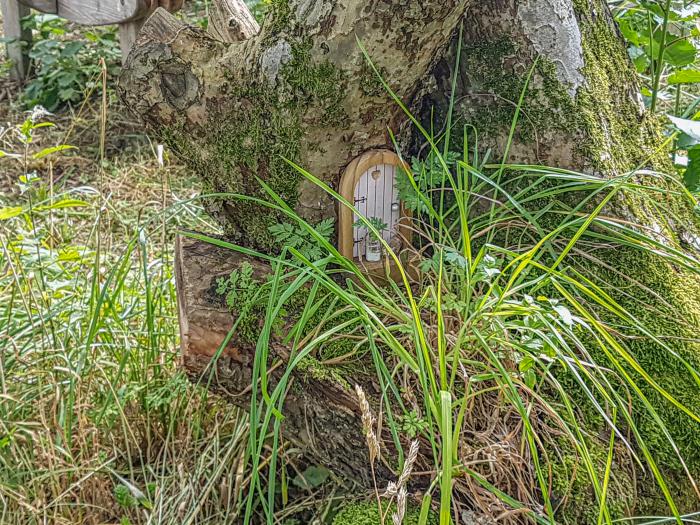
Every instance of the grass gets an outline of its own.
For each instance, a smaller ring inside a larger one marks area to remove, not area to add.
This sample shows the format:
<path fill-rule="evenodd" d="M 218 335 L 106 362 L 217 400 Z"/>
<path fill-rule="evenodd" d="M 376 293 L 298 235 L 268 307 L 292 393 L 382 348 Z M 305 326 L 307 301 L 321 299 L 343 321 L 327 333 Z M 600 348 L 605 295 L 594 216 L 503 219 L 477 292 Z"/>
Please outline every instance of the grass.
<path fill-rule="evenodd" d="M 354 263 L 341 257 L 326 237 L 300 219 L 273 193 L 260 205 L 276 207 L 318 244 L 322 258 L 311 260 L 292 248 L 273 258 L 274 277 L 265 288 L 265 324 L 258 342 L 257 377 L 266 375 L 266 341 L 279 327 L 276 317 L 307 283 L 314 289 L 287 337 L 294 347 L 286 375 L 270 392 L 257 394 L 247 415 L 237 413 L 205 390 L 191 384 L 178 368 L 175 295 L 169 252 L 177 226 L 213 231 L 187 184 L 174 187 L 169 176 L 179 168 L 159 165 L 146 143 L 141 143 L 125 157 L 106 158 L 107 145 L 94 149 L 95 160 L 83 157 L 88 149 L 55 148 L 71 142 L 71 134 L 36 126 L 40 119 L 4 132 L 2 149 L 17 156 L 9 161 L 21 191 L 5 194 L 0 221 L 0 336 L 4 342 L 1 362 L 0 522 L 105 523 L 210 523 L 273 520 L 318 507 L 324 490 L 308 500 L 280 505 L 280 493 L 289 491 L 289 480 L 274 476 L 287 461 L 275 454 L 284 389 L 295 368 L 339 331 L 333 324 L 311 325 L 328 306 L 347 313 L 345 327 L 361 325 L 363 332 L 347 359 L 367 346 L 385 393 L 383 417 L 392 428 L 410 416 L 419 419 L 416 435 L 436 474 L 424 499 L 422 523 L 427 523 L 430 506 L 439 510 L 440 524 L 451 523 L 455 510 L 488 509 L 492 515 L 514 514 L 543 524 L 555 521 L 564 507 L 554 488 L 563 454 L 569 454 L 592 489 L 589 502 L 599 524 L 622 517 L 615 505 L 620 483 L 643 467 L 653 473 L 673 512 L 673 497 L 630 409 L 630 395 L 666 435 L 665 426 L 644 396 L 642 386 L 651 386 L 690 419 L 698 419 L 641 369 L 627 350 L 619 330 L 646 331 L 644 326 L 576 268 L 570 255 L 610 242 L 657 253 L 696 272 L 695 260 L 602 213 L 603 204 L 623 193 L 654 200 L 659 192 L 673 191 L 674 180 L 657 173 L 658 187 L 639 185 L 633 173 L 610 180 L 541 166 L 475 165 L 467 147 L 459 160 L 445 158 L 436 144 L 425 167 L 443 171 L 440 187 L 411 197 L 423 205 L 414 225 L 421 245 L 411 258 L 422 271 L 418 280 L 386 243 L 384 247 L 403 273 L 403 282 L 387 288 L 367 278 Z M 497 185 L 488 170 L 510 174 Z M 406 436 L 393 432 L 400 452 L 406 445 Z M 568 194 L 591 206 L 568 206 Z M 106 100 L 94 116 L 99 123 L 108 106 Z M 86 166 L 92 166 L 94 180 L 82 180 Z M 340 285 L 348 274 L 355 276 L 352 288 Z M 419 171 L 409 178 L 409 187 L 418 188 Z M 418 399 L 417 412 L 409 411 L 408 398 Z M 297 167 L 311 182 L 323 183 Z M 534 203 L 550 202 L 544 211 Z M 596 438 L 607 426 L 606 439 Z"/>
<path fill-rule="evenodd" d="M 700 379 L 696 368 L 599 285 L 581 273 L 575 253 L 610 245 L 658 256 L 658 264 L 677 264 L 697 279 L 700 265 L 669 238 L 662 240 L 645 234 L 646 226 L 607 214 L 611 203 L 627 198 L 653 210 L 661 196 L 672 196 L 690 210 L 697 204 L 675 177 L 639 169 L 611 179 L 556 168 L 508 164 L 506 157 L 497 165 L 479 164 L 467 141 L 456 163 L 443 153 L 437 140 L 422 130 L 431 150 L 428 166 L 437 166 L 443 177 L 428 176 L 440 183 L 421 193 L 418 173 L 406 174 L 422 213 L 414 217 L 415 237 L 420 239 L 410 265 L 422 269 L 418 278 L 384 240 L 384 249 L 402 278 L 388 287 L 369 278 L 261 181 L 269 201 L 225 194 L 275 209 L 316 240 L 324 256 L 314 261 L 289 246 L 270 260 L 274 274 L 270 282 L 266 318 L 257 346 L 253 384 L 261 386 L 252 396 L 249 425 L 252 431 L 247 459 L 254 473 L 247 501 L 246 523 L 251 523 L 254 506 L 262 508 L 268 523 L 273 523 L 275 472 L 271 469 L 263 484 L 257 472 L 267 435 L 278 440 L 282 406 L 289 378 L 304 357 L 314 355 L 333 332 L 329 329 L 298 344 L 293 335 L 307 333 L 310 317 L 303 314 L 289 330 L 288 341 L 293 341 L 286 373 L 271 391 L 266 387 L 267 341 L 273 336 L 274 320 L 298 290 L 309 285 L 304 312 L 322 309 L 329 303 L 352 311 L 367 337 L 357 345 L 371 348 L 388 428 L 395 429 L 394 416 L 407 417 L 410 399 L 416 399 L 425 427 L 420 436 L 435 475 L 430 491 L 437 496 L 441 525 L 447 525 L 461 512 L 476 509 L 493 517 L 515 516 L 530 522 L 555 523 L 561 518 L 566 497 L 555 493 L 564 453 L 573 458 L 591 493 L 585 501 L 599 524 L 634 515 L 634 501 L 620 504 L 621 493 L 611 494 L 612 480 L 618 486 L 643 471 L 649 472 L 668 507 L 671 522 L 682 523 L 683 517 L 647 434 L 638 428 L 639 416 L 653 421 L 654 432 L 667 440 L 684 463 L 669 430 L 647 395 L 650 390 L 674 408 L 690 427 L 700 422 L 700 416 L 675 398 L 639 364 L 625 342 L 639 333 L 685 365 L 692 382 Z M 294 167 L 305 177 L 359 215 L 353 204 L 301 167 Z M 401 470 L 404 443 L 395 431 L 390 435 L 399 457 L 384 458 Z M 214 244 L 245 252 L 246 248 L 210 239 Z M 370 218 L 363 219 L 366 229 L 379 236 Z M 694 484 L 693 473 L 686 468 L 689 483 Z"/>
<path fill-rule="evenodd" d="M 105 99 L 102 104 L 90 102 L 53 128 L 41 127 L 56 116 L 30 118 L 0 132 L 4 181 L 0 202 L 0 429 L 0 523 L 221 523 L 237 513 L 245 477 L 239 466 L 245 443 L 246 422 L 234 411 L 188 381 L 178 366 L 178 329 L 171 253 L 174 230 L 181 225 L 212 231 L 212 227 L 195 201 L 190 179 L 175 165 L 160 166 L 152 146 L 119 126 L 120 116 Z M 55 145 L 78 143 L 79 149 L 55 149 Z M 130 145 L 117 156 L 118 143 Z M 111 124 L 100 131 L 103 116 Z"/>

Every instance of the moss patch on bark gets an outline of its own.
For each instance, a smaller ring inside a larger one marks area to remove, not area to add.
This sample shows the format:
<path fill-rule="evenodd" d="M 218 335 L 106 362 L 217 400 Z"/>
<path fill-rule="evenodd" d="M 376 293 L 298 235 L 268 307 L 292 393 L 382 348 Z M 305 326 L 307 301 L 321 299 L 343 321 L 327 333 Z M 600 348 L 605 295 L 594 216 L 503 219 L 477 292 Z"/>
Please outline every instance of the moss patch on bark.
<path fill-rule="evenodd" d="M 221 106 L 231 108 L 227 113 L 210 118 L 205 137 L 197 141 L 187 129 L 162 129 L 161 134 L 169 146 L 203 179 L 206 192 L 239 194 L 267 198 L 257 178 L 261 179 L 293 209 L 297 204 L 302 176 L 288 161 L 299 162 L 302 146 L 310 150 L 321 145 L 304 144 L 304 127 L 337 124 L 340 130 L 346 116 L 338 93 L 342 92 L 345 81 L 342 71 L 328 61 L 313 61 L 310 52 L 310 43 L 301 37 L 287 44 L 285 40 L 280 48 L 290 50 L 290 56 L 282 59 L 278 70 L 267 83 L 263 77 L 258 83 L 241 85 L 234 75 L 229 75 L 222 98 L 236 103 Z M 267 228 L 286 219 L 280 214 L 240 198 L 227 198 L 207 203 L 214 215 L 224 217 L 221 223 L 229 228 L 225 233 L 228 237 L 266 251 L 274 250 L 274 242 Z M 275 8 L 282 11 L 286 1 L 278 0 Z"/>

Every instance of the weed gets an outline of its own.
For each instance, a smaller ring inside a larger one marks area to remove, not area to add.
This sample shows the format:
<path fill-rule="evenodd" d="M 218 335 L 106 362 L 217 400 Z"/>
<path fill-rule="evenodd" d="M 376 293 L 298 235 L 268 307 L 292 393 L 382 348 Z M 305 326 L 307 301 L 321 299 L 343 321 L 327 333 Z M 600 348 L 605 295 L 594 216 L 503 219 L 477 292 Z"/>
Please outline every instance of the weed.
<path fill-rule="evenodd" d="M 191 384 L 178 369 L 175 288 L 168 255 L 172 236 L 167 218 L 179 212 L 178 223 L 202 228 L 201 209 L 187 199 L 173 205 L 152 206 L 177 196 L 168 189 L 164 168 L 158 168 L 154 156 L 134 168 L 140 154 L 119 161 L 109 160 L 81 169 L 81 175 L 92 178 L 93 185 L 61 184 L 57 172 L 69 173 L 76 150 L 68 146 L 71 136 L 45 120 L 51 116 L 37 109 L 24 122 L 0 130 L 0 171 L 17 174 L 15 191 L 0 192 L 0 388 L 4 396 L 0 408 L 0 521 L 4 523 L 180 523 L 212 517 L 232 521 L 240 506 L 238 492 L 246 485 L 236 463 L 245 445 L 245 426 L 236 411 L 225 410 L 211 394 Z M 116 202 L 115 196 L 124 197 L 125 176 L 138 181 L 142 201 Z M 102 169 L 110 173 L 110 193 L 101 192 Z M 65 138 L 50 146 L 51 133 Z M 149 185 L 148 176 L 155 179 L 155 190 Z"/>
<path fill-rule="evenodd" d="M 98 81 L 101 74 L 100 58 L 104 60 L 107 65 L 110 76 L 115 76 L 120 59 L 120 49 L 115 30 L 111 28 L 98 28 L 69 35 L 68 21 L 53 15 L 35 13 L 22 22 L 27 27 L 35 31 L 35 39 L 29 53 L 32 63 L 32 75 L 25 87 L 23 97 L 24 106 L 31 107 L 41 105 L 52 111 L 61 106 L 79 103 L 84 99 L 86 92 L 100 87 Z"/>

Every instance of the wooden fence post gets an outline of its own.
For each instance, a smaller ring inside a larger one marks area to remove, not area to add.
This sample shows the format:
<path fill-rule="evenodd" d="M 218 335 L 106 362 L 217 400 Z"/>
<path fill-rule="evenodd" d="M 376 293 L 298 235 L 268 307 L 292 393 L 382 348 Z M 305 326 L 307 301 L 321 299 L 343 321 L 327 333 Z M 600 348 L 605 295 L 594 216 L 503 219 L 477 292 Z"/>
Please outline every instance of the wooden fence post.
<path fill-rule="evenodd" d="M 138 32 L 145 22 L 145 18 L 134 20 L 120 24 L 119 25 L 119 38 L 122 57 L 122 64 L 124 63 L 128 54 L 136 39 Z"/>
<path fill-rule="evenodd" d="M 15 80 L 23 80 L 26 76 L 29 66 L 28 50 L 32 39 L 32 34 L 30 29 L 23 29 L 21 23 L 21 19 L 29 15 L 31 9 L 15 0 L 0 0 L 0 10 L 2 11 L 4 35 L 6 38 L 11 39 L 6 45 L 7 55 L 12 64 L 11 73 L 11 77 Z"/>

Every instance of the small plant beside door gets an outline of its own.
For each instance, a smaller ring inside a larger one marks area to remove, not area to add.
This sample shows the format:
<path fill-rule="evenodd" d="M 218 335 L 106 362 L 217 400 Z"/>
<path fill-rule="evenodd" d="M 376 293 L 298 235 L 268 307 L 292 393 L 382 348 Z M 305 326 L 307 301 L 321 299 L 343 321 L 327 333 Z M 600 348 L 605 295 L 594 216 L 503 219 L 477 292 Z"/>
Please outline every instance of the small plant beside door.
<path fill-rule="evenodd" d="M 353 224 L 353 228 L 364 229 L 367 231 L 359 242 L 364 242 L 364 249 L 360 248 L 358 252 L 364 255 L 367 262 L 379 262 L 382 260 L 383 250 L 380 238 L 388 228 L 388 224 L 381 218 L 372 216 L 367 219 L 370 225 L 379 232 L 379 236 L 366 227 L 365 223 L 359 220 Z"/>

